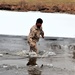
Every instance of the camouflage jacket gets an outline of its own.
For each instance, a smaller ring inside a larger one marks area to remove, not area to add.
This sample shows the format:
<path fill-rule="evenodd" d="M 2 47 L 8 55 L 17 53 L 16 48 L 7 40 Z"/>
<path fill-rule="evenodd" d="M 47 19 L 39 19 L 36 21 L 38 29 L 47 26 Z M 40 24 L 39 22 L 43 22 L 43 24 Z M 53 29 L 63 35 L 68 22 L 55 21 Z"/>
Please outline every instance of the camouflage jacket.
<path fill-rule="evenodd" d="M 36 25 L 32 26 L 32 28 L 30 30 L 30 32 L 28 36 L 28 42 L 38 42 L 40 37 L 41 34 L 41 37 L 44 33 L 41 26 L 40 30 L 39 27 L 38 29 Z"/>

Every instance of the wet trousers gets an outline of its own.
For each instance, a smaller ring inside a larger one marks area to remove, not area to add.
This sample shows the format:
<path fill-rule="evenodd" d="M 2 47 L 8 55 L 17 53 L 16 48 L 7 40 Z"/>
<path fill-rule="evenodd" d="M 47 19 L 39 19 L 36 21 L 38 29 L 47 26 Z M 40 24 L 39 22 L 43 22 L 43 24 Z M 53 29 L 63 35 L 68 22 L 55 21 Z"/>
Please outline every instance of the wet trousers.
<path fill-rule="evenodd" d="M 36 42 L 32 41 L 34 42 L 28 42 L 28 43 L 30 47 L 30 51 L 33 51 L 37 53 L 37 49 Z"/>

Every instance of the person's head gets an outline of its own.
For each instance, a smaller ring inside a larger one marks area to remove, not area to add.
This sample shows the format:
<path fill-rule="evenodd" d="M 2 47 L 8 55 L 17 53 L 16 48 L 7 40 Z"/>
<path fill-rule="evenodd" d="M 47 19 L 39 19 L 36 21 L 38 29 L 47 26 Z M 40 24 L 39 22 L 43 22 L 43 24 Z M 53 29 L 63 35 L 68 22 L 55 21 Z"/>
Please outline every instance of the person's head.
<path fill-rule="evenodd" d="M 39 17 L 36 21 L 36 25 L 38 29 L 39 28 L 42 26 L 43 20 L 40 18 Z"/>

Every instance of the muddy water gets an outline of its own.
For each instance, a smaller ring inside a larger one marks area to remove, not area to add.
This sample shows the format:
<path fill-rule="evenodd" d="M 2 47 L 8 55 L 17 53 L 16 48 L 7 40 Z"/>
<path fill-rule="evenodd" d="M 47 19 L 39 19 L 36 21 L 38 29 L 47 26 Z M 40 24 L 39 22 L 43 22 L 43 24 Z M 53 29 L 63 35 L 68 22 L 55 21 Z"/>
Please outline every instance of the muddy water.
<path fill-rule="evenodd" d="M 44 39 L 40 39 L 40 40 L 37 45 L 38 47 L 38 54 L 41 56 L 46 53 L 46 55 L 44 55 L 48 57 L 42 57 L 37 58 L 36 63 L 37 64 L 39 65 L 33 66 L 29 66 L 25 65 L 29 62 L 29 58 L 27 58 L 24 54 L 25 51 L 29 51 L 29 47 L 27 43 L 26 37 L 24 36 L 10 36 L 0 35 L 0 75 L 11 75 L 9 74 L 14 75 L 27 75 L 31 74 L 30 75 L 34 74 L 39 75 L 51 75 L 49 74 L 54 75 L 75 75 L 75 59 L 73 58 L 74 54 L 73 56 L 75 41 L 75 39 L 70 39 L 64 38 L 60 39 L 62 38 L 55 40 L 51 40 L 46 38 Z M 56 54 L 54 55 L 47 55 L 51 52 L 53 52 Z"/>

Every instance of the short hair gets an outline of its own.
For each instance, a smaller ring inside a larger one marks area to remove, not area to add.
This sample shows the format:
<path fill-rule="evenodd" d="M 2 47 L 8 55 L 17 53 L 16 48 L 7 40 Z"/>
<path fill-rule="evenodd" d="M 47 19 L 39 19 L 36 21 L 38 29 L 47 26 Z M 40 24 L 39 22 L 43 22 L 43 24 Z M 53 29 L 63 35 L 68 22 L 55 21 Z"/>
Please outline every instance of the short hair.
<path fill-rule="evenodd" d="M 43 21 L 41 18 L 40 19 L 39 17 L 36 21 L 36 23 L 41 23 L 42 25 Z"/>

